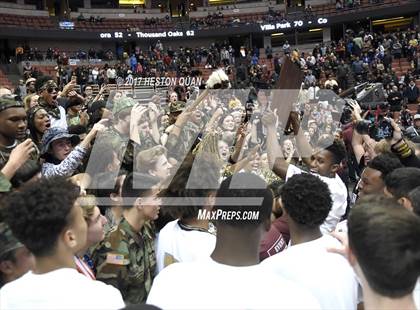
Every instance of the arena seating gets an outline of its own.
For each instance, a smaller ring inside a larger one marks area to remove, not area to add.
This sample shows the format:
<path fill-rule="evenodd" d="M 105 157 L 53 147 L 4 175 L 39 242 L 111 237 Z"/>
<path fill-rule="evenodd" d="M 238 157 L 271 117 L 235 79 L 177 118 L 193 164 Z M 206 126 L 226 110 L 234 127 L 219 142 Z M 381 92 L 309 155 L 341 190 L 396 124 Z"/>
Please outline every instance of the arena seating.
<path fill-rule="evenodd" d="M 57 28 L 52 19 L 48 17 L 34 16 L 25 16 L 6 14 L 0 14 L 0 25 L 3 27 L 12 27 L 14 28 L 19 27 L 24 28 L 47 29 L 52 29 Z"/>
<path fill-rule="evenodd" d="M 7 75 L 1 70 L 0 71 L 0 85 L 7 87 L 11 89 L 14 89 L 15 87 L 12 82 L 8 79 Z"/>
<path fill-rule="evenodd" d="M 101 22 L 80 21 L 75 18 L 71 20 L 75 22 L 75 28 L 79 30 L 90 31 L 112 30 L 125 31 L 129 28 L 137 28 L 143 31 L 154 31 L 175 29 L 176 23 L 160 19 L 158 23 L 154 25 L 146 25 L 143 18 L 130 19 L 124 18 L 106 18 Z M 312 11 L 315 16 L 333 16 L 347 14 L 352 11 L 367 11 L 380 8 L 399 6 L 410 2 L 410 0 L 384 0 L 383 2 L 374 4 L 367 0 L 361 0 L 361 5 L 352 9 L 346 8 L 337 11 L 334 3 L 317 5 L 312 7 Z M 42 29 L 49 29 L 58 28 L 58 24 L 48 17 L 40 16 L 24 16 L 8 14 L 0 14 L 0 25 L 8 27 L 18 27 Z M 239 11 L 235 14 L 233 10 L 225 13 L 223 19 L 226 24 L 230 21 L 231 17 L 239 18 L 242 23 L 251 23 L 263 20 L 267 13 L 248 13 L 244 14 Z M 198 20 L 196 18 L 191 20 Z"/>

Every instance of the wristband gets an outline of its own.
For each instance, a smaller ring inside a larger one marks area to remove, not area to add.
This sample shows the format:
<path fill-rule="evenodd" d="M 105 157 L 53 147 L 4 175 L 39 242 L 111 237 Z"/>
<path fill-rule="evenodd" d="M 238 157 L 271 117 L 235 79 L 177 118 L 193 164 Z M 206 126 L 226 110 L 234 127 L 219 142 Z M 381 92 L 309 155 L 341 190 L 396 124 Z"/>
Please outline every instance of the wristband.
<path fill-rule="evenodd" d="M 231 154 L 228 159 L 229 164 L 233 165 L 237 163 L 233 160 Z"/>
<path fill-rule="evenodd" d="M 398 156 L 402 158 L 406 158 L 412 155 L 412 151 L 411 149 L 404 139 L 401 138 L 399 141 L 391 146 L 391 150 L 397 154 Z M 396 146 L 397 144 L 401 144 L 400 146 Z"/>
<path fill-rule="evenodd" d="M 403 141 L 405 140 L 402 138 L 401 137 L 398 141 L 391 145 L 391 148 L 395 148 L 396 146 L 397 145 Z"/>

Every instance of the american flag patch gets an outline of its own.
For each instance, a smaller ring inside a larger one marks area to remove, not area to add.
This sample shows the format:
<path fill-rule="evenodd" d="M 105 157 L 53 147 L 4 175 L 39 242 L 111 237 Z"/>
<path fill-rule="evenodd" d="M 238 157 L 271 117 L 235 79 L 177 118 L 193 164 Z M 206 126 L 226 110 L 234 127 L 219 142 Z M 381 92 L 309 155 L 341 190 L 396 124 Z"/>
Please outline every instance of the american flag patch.
<path fill-rule="evenodd" d="M 129 264 L 129 260 L 124 258 L 124 255 L 112 253 L 108 253 L 106 259 L 106 263 L 110 264 L 119 265 L 127 265 Z"/>

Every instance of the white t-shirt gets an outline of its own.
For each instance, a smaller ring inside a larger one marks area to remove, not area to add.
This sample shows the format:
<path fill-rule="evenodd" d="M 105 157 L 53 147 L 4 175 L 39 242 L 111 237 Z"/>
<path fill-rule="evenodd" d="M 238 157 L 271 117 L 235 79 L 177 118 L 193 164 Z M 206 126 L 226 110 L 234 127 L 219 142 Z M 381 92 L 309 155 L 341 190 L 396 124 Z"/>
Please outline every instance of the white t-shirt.
<path fill-rule="evenodd" d="M 68 128 L 66 116 L 66 112 L 64 108 L 62 106 L 58 106 L 58 108 L 60 112 L 60 118 L 58 119 L 50 115 L 49 116 L 51 124 L 51 127 L 60 127 L 66 129 Z"/>
<path fill-rule="evenodd" d="M 76 269 L 68 268 L 63 268 L 41 275 L 35 274 L 30 271 L 18 279 L 5 285 L 0 291 L 0 309 L 5 310 L 20 309 L 24 310 L 31 309 L 87 309 L 120 309 L 125 307 L 121 293 L 115 288 L 102 282 L 92 280 L 81 274 Z"/>
<path fill-rule="evenodd" d="M 356 309 L 358 298 L 358 284 L 355 273 L 346 259 L 342 255 L 327 252 L 326 247 L 336 247 L 340 245 L 339 241 L 329 235 L 325 235 L 320 238 L 312 241 L 292 246 L 283 251 L 268 258 L 261 263 L 267 270 L 294 282 L 309 290 L 319 302 L 322 309 Z"/>
<path fill-rule="evenodd" d="M 337 232 L 342 232 L 347 233 L 348 231 L 348 225 L 347 220 L 348 219 L 344 220 L 338 223 L 335 230 Z"/>
<path fill-rule="evenodd" d="M 198 262 L 188 263 L 175 263 L 165 268 L 155 279 L 146 303 L 165 309 L 320 309 L 319 304 L 313 296 L 304 289 L 300 288 L 291 282 L 264 271 L 260 265 L 237 267 L 220 264 L 210 258 Z"/>
<path fill-rule="evenodd" d="M 335 230 L 336 226 L 341 219 L 341 217 L 345 214 L 347 203 L 347 189 L 340 177 L 336 174 L 335 178 L 331 178 L 318 175 L 319 174 L 314 174 L 327 184 L 331 193 L 331 198 L 333 202 L 333 205 L 326 219 L 320 228 L 323 234 L 331 232 Z M 304 171 L 297 167 L 293 165 L 289 164 L 286 176 L 286 181 L 294 175 L 304 173 Z"/>
<path fill-rule="evenodd" d="M 106 73 L 108 78 L 111 79 L 115 79 L 116 77 L 116 70 L 113 68 L 109 68 Z"/>
<path fill-rule="evenodd" d="M 181 228 L 179 224 L 178 225 L 179 220 L 168 222 L 160 232 L 156 242 L 157 273 L 159 272 L 164 268 L 165 256 L 168 258 L 172 257 L 176 262 L 193 262 L 210 256 L 215 247 L 216 236 L 208 232 L 199 230 L 188 230 Z"/>
<path fill-rule="evenodd" d="M 417 309 L 420 309 L 420 279 L 418 279 L 417 283 L 413 292 L 415 304 Z"/>

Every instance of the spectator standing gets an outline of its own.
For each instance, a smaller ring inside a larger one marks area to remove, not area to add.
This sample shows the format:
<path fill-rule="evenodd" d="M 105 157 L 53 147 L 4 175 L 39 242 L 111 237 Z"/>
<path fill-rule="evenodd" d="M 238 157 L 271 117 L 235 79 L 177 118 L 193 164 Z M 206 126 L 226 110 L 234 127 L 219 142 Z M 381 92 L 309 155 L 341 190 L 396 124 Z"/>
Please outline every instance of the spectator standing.
<path fill-rule="evenodd" d="M 137 304 L 144 303 L 150 290 L 155 273 L 156 265 L 156 260 L 154 246 L 154 232 L 151 221 L 157 220 L 160 207 L 160 200 L 157 196 L 157 188 L 158 178 L 142 174 L 136 173 L 127 175 L 124 181 L 122 189 L 122 196 L 124 201 L 122 218 L 118 226 L 114 227 L 94 251 L 93 260 L 97 268 L 96 278 L 118 288 L 128 304 Z"/>
<path fill-rule="evenodd" d="M 4 167 L 9 159 L 13 150 L 21 141 L 25 139 L 27 127 L 26 115 L 24 107 L 20 102 L 14 100 L 14 98 L 4 96 L 0 98 L 0 168 Z"/>
<path fill-rule="evenodd" d="M 109 67 L 106 72 L 106 75 L 108 79 L 108 83 L 111 84 L 116 84 L 117 73 L 115 68 L 113 67 Z"/>
<path fill-rule="evenodd" d="M 38 104 L 46 110 L 50 117 L 51 123 L 51 127 L 61 127 L 65 129 L 67 128 L 66 112 L 64 108 L 57 102 L 59 88 L 52 78 L 48 76 L 44 76 L 37 79 L 35 87 L 37 92 L 39 95 Z M 64 95 L 67 91 L 63 90 L 62 94 Z M 72 85 L 75 86 L 75 80 Z"/>
<path fill-rule="evenodd" d="M 35 268 L 18 279 L 4 286 L 0 291 L 0 305 L 2 309 L 120 309 L 125 306 L 120 293 L 118 290 L 101 282 L 94 281 L 77 272 L 73 256 L 85 246 L 87 239 L 87 224 L 83 217 L 83 212 L 77 201 L 79 194 L 78 188 L 70 182 L 63 179 L 53 179 L 40 181 L 17 192 L 10 196 L 5 204 L 6 219 L 13 233 L 35 256 Z"/>
<path fill-rule="evenodd" d="M 284 44 L 283 45 L 282 50 L 283 48 L 283 53 L 286 55 L 290 54 L 291 50 L 291 47 L 287 40 L 286 40 Z"/>
<path fill-rule="evenodd" d="M 290 177 L 281 190 L 281 204 L 289 225 L 291 237 L 291 246 L 282 252 L 264 260 L 263 265 L 276 274 L 290 280 L 307 289 L 316 297 L 323 309 L 357 309 L 358 284 L 354 272 L 343 256 L 326 252 L 328 247 L 338 246 L 337 240 L 327 234 L 323 236 L 319 228 L 328 215 L 332 206 L 332 202 L 328 185 L 314 175 L 306 174 L 301 174 Z"/>
<path fill-rule="evenodd" d="M 350 70 L 348 66 L 345 62 L 344 60 L 341 60 L 337 68 L 337 75 L 338 85 L 342 90 L 346 90 L 348 87 L 348 75 L 350 74 Z"/>
<path fill-rule="evenodd" d="M 268 230 L 273 199 L 272 194 L 262 179 L 251 173 L 240 173 L 229 177 L 223 181 L 216 195 L 216 209 L 227 212 L 240 210 L 244 212 L 259 211 L 259 216 L 257 220 L 243 221 L 239 219 L 228 220 L 219 218 L 216 222 L 217 232 L 215 249 L 209 258 L 198 262 L 172 264 L 166 268 L 156 277 L 146 303 L 166 309 L 224 309 L 228 308 L 237 309 L 247 308 L 258 309 L 293 309 L 318 308 L 319 306 L 312 296 L 305 290 L 296 286 L 284 278 L 274 276 L 262 269 L 259 264 L 259 245 L 264 232 Z M 243 204 L 239 201 L 259 196 L 259 204 Z M 226 205 L 223 201 L 228 197 L 235 197 L 236 205 Z M 200 279 L 206 279 L 197 291 L 196 286 Z M 218 298 L 208 298 L 209 291 Z M 278 287 L 282 287 L 280 299 Z"/>
<path fill-rule="evenodd" d="M 420 136 L 420 114 L 416 114 L 413 119 L 413 125 L 408 127 L 406 130 L 405 134 L 410 138 L 408 139 L 412 139 L 417 136 Z"/>
<path fill-rule="evenodd" d="M 406 98 L 408 104 L 417 104 L 418 99 L 420 96 L 420 91 L 418 87 L 416 85 L 414 79 L 411 79 L 408 86 L 404 91 L 403 94 L 404 98 Z"/>

